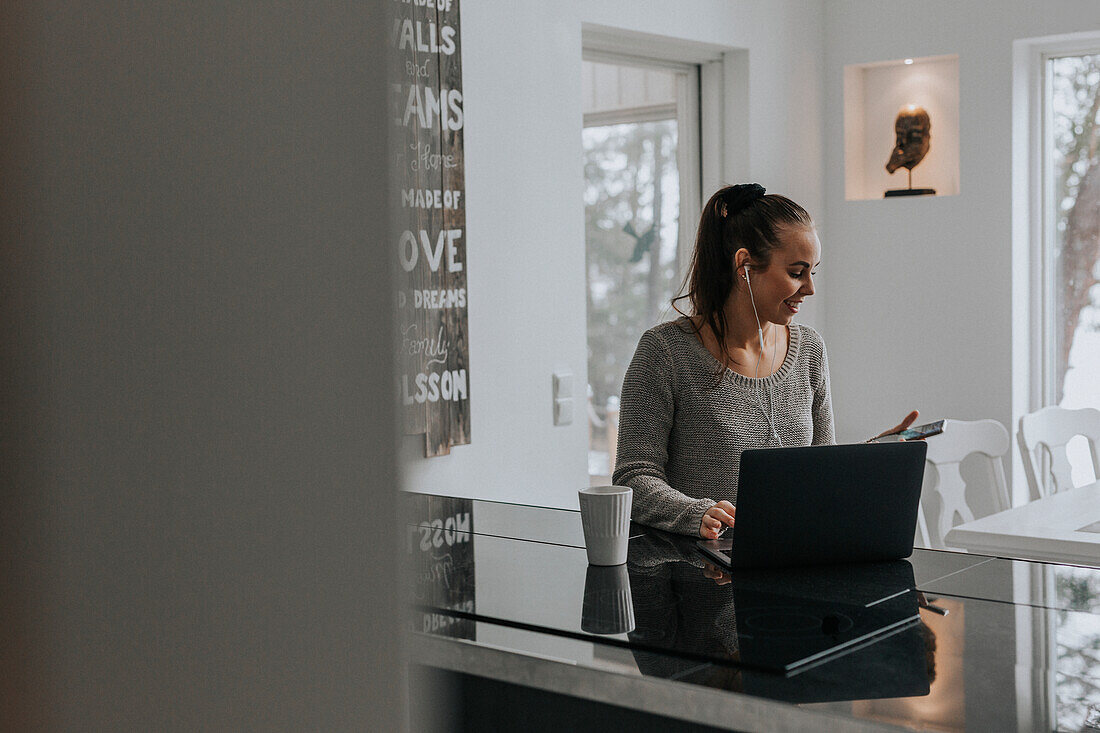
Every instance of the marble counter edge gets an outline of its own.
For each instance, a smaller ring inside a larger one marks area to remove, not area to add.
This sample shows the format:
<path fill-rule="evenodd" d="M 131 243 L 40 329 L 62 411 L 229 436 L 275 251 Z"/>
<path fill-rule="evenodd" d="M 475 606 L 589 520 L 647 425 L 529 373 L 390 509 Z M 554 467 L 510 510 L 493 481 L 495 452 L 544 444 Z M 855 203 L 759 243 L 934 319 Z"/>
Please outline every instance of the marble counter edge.
<path fill-rule="evenodd" d="M 913 730 L 907 728 L 820 711 L 807 710 L 792 704 L 655 677 L 637 677 L 473 642 L 410 632 L 408 642 L 409 661 L 461 673 L 469 674 L 673 718 L 732 730 L 785 732 L 792 730 L 812 729 L 824 733 L 864 733 Z"/>

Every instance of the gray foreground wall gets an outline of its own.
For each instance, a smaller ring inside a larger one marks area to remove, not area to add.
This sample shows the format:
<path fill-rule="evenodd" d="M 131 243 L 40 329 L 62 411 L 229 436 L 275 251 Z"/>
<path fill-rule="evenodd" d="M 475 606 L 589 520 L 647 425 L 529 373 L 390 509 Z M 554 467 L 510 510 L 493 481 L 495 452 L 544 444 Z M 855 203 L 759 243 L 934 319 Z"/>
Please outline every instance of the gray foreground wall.
<path fill-rule="evenodd" d="M 380 3 L 48 2 L 0 3 L 0 553 L 0 730 L 396 729 L 400 707 L 392 543 L 388 542 L 397 479 L 392 437 L 387 268 L 379 171 L 383 70 Z"/>

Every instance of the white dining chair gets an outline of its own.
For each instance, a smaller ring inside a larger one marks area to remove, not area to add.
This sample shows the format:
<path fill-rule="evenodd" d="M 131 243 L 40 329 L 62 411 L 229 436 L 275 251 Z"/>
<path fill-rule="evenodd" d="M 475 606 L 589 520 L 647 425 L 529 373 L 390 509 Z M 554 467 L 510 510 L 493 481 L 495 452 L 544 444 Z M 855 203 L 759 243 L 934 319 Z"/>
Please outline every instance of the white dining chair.
<path fill-rule="evenodd" d="M 1100 479 L 1100 410 L 1092 408 L 1073 409 L 1051 406 L 1021 417 L 1017 437 L 1032 500 L 1043 498 L 1050 494 L 1073 487 L 1070 465 L 1066 447 L 1070 440 L 1080 434 L 1087 439 L 1095 478 Z M 1043 468 L 1040 481 L 1040 467 L 1044 467 L 1044 456 L 1047 457 L 1049 469 Z"/>
<path fill-rule="evenodd" d="M 963 461 L 974 453 L 983 456 L 990 465 L 992 479 L 986 490 L 990 493 L 989 499 L 979 511 L 984 515 L 1006 510 L 1010 504 L 1002 460 L 1009 447 L 1009 433 L 997 420 L 985 419 L 975 421 L 945 420 L 944 434 L 927 439 L 926 472 L 918 524 L 918 530 L 923 536 L 919 538 L 926 547 L 945 548 L 943 538 L 954 525 L 976 519 L 974 508 L 967 503 L 966 490 L 967 486 L 961 468 Z M 930 536 L 925 516 L 926 506 L 925 499 L 934 494 L 939 498 L 939 511 L 935 537 Z"/>

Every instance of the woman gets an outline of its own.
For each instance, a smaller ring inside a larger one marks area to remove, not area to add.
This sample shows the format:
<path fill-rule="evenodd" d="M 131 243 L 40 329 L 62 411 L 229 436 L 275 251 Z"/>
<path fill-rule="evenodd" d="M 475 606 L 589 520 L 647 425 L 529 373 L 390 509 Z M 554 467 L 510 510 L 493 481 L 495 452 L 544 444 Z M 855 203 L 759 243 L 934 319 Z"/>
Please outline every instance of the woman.
<path fill-rule="evenodd" d="M 614 483 L 634 489 L 632 519 L 668 531 L 714 539 L 734 521 L 740 457 L 744 449 L 829 444 L 835 442 L 827 357 L 822 339 L 812 328 L 791 322 L 806 298 L 814 294 L 813 277 L 822 250 L 812 220 L 801 206 L 754 183 L 721 188 L 707 203 L 701 217 L 685 295 L 691 306 L 691 315 L 652 328 L 643 335 L 624 379 Z M 915 410 L 887 434 L 907 427 L 918 417 Z"/>

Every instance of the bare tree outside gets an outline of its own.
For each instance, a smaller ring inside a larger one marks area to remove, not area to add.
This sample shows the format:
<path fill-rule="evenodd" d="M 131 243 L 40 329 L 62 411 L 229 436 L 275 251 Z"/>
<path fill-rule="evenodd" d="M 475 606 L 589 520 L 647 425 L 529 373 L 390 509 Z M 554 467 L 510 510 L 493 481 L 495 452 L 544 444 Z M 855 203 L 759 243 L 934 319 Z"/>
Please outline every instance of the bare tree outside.
<path fill-rule="evenodd" d="M 679 190 L 679 176 L 676 160 L 677 128 L 675 119 L 591 127 L 584 129 L 587 304 L 588 308 L 588 376 L 593 411 L 590 474 L 607 478 L 614 467 L 606 464 L 608 404 L 614 407 L 620 393 L 624 373 L 642 332 L 669 316 L 671 299 L 678 286 L 677 257 Z"/>
<path fill-rule="evenodd" d="M 1100 121 L 1100 54 L 1059 57 L 1048 61 L 1049 168 L 1047 174 L 1055 209 L 1047 224 L 1053 228 L 1053 269 L 1046 280 L 1053 290 L 1054 308 L 1047 323 L 1055 337 L 1055 354 L 1049 355 L 1053 364 L 1054 403 L 1067 407 L 1100 407 Z M 1055 620 L 1055 709 L 1057 730 L 1080 730 L 1090 706 L 1100 692 L 1094 680 L 1100 678 L 1100 618 L 1096 615 L 1100 589 L 1100 574 L 1084 568 L 1062 567 L 1055 569 L 1054 589 L 1058 609 Z M 1085 444 L 1067 446 L 1076 481 L 1089 479 L 1091 468 Z"/>
<path fill-rule="evenodd" d="M 1094 348 L 1084 348 L 1086 340 L 1100 345 L 1100 247 L 1100 128 L 1097 118 L 1100 113 L 1100 54 L 1051 59 L 1050 66 L 1051 172 L 1053 177 L 1055 270 L 1053 276 L 1056 322 L 1053 331 L 1056 339 L 1055 370 L 1055 403 L 1062 403 L 1073 369 L 1084 369 L 1100 375 L 1100 353 Z"/>

